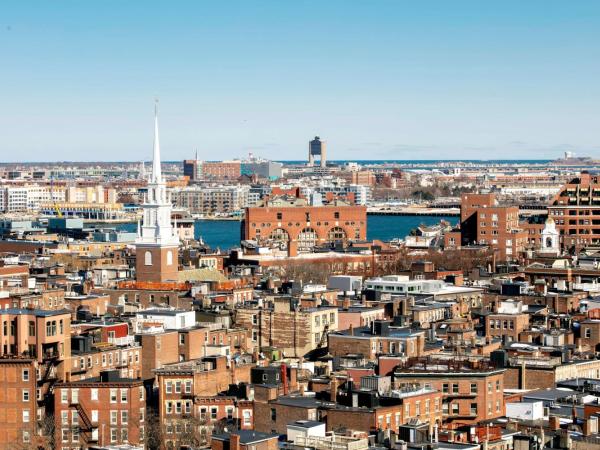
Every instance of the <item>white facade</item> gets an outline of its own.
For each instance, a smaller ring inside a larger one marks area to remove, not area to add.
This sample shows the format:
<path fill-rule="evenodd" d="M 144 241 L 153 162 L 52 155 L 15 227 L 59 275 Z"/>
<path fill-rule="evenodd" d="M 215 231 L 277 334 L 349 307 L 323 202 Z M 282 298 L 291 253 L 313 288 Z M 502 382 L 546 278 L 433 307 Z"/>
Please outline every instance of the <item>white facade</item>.
<path fill-rule="evenodd" d="M 153 309 L 141 311 L 136 313 L 135 326 L 136 332 L 141 333 L 150 329 L 145 325 L 151 325 L 150 331 L 158 330 L 159 331 L 171 329 L 174 330 L 179 330 L 189 328 L 195 325 L 195 311 L 188 311 Z"/>
<path fill-rule="evenodd" d="M 542 401 L 536 401 L 532 402 L 506 402 L 506 417 L 519 420 L 542 420 L 544 417 L 544 407 Z"/>

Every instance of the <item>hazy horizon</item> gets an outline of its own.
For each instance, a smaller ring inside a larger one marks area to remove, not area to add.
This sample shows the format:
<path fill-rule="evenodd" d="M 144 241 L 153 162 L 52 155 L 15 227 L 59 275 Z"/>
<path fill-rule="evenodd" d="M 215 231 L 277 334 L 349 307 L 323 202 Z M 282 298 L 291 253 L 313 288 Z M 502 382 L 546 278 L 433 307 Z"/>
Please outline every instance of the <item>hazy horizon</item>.
<path fill-rule="evenodd" d="M 433 160 L 556 159 L 566 151 L 599 159 L 600 87 L 600 2 L 508 1 L 495 3 L 472 1 L 414 3 L 391 0 L 368 2 L 346 0 L 191 2 L 125 2 L 110 0 L 101 2 L 17 2 L 0 4 L 0 53 L 4 57 L 0 77 L 3 103 L 0 112 L 0 162 L 148 160 L 151 156 L 154 97 L 159 97 L 162 159 L 172 161 L 193 158 L 197 148 L 200 160 L 230 159 L 253 155 L 276 160 L 305 160 L 308 142 L 315 134 L 327 141 L 330 160 Z"/>

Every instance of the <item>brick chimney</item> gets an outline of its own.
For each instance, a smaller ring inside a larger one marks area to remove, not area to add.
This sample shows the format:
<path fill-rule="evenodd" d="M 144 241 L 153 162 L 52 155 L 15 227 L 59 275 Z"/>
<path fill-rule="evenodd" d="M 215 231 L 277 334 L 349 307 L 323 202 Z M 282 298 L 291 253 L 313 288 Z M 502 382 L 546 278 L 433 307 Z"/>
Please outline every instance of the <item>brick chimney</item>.
<path fill-rule="evenodd" d="M 336 402 L 337 395 L 338 383 L 337 377 L 333 376 L 331 381 L 330 384 L 330 401 L 332 402 Z"/>
<path fill-rule="evenodd" d="M 560 429 L 560 419 L 556 416 L 550 416 L 549 419 L 549 427 L 551 431 L 555 431 Z"/>
<path fill-rule="evenodd" d="M 230 435 L 229 450 L 240 450 L 240 435 L 238 434 L 231 433 Z"/>

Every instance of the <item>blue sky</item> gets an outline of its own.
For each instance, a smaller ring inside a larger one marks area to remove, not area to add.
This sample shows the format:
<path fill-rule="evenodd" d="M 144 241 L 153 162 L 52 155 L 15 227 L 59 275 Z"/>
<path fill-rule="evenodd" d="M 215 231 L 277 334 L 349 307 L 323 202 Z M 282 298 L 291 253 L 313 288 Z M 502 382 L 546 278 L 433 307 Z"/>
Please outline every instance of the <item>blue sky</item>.
<path fill-rule="evenodd" d="M 220 159 L 244 156 L 249 152 L 275 159 L 305 159 L 308 140 L 317 134 L 327 141 L 330 159 L 555 158 L 565 150 L 600 157 L 600 1 L 485 1 L 320 0 L 163 1 L 17 1 L 0 3 L 0 161 L 97 160 L 138 160 L 151 158 L 153 100 L 160 98 L 161 145 L 164 159 L 175 160 L 192 157 L 197 148 L 202 159 Z"/>

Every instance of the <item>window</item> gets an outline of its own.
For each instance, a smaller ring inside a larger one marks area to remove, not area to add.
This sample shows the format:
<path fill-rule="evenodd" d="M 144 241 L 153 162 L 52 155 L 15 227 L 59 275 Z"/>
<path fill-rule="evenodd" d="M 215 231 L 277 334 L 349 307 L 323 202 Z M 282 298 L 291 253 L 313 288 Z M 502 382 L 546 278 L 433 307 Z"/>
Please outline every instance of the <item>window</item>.
<path fill-rule="evenodd" d="M 126 428 L 122 428 L 121 431 L 121 438 L 123 442 L 127 442 L 128 440 L 128 429 Z"/>
<path fill-rule="evenodd" d="M 78 402 L 78 398 L 79 390 L 77 389 L 72 389 L 71 392 L 71 403 L 73 404 L 77 404 Z"/>
<path fill-rule="evenodd" d="M 22 411 L 22 419 L 23 423 L 29 423 L 30 419 L 30 411 L 27 409 L 26 409 Z"/>
<path fill-rule="evenodd" d="M 415 406 L 415 412 L 416 416 L 422 415 L 421 414 L 421 403 L 420 401 L 416 401 Z"/>
<path fill-rule="evenodd" d="M 471 403 L 470 406 L 470 414 L 473 415 L 477 415 L 477 403 Z"/>
<path fill-rule="evenodd" d="M 30 394 L 28 389 L 23 389 L 22 392 L 22 401 L 24 402 L 28 402 L 30 399 Z"/>
<path fill-rule="evenodd" d="M 458 415 L 459 413 L 459 405 L 456 403 L 454 403 L 450 406 L 452 406 L 451 411 L 452 411 L 452 415 Z"/>
<path fill-rule="evenodd" d="M 113 428 L 111 428 L 110 431 L 110 438 L 113 443 L 117 441 L 117 429 Z"/>
<path fill-rule="evenodd" d="M 170 249 L 167 253 L 166 262 L 167 265 L 173 265 L 173 253 Z"/>
<path fill-rule="evenodd" d="M 144 257 L 144 261 L 146 266 L 151 266 L 152 264 L 152 253 L 149 251 L 145 251 Z M 115 433 L 116 435 L 116 431 L 115 429 Z"/>
<path fill-rule="evenodd" d="M 271 408 L 270 411 L 271 422 L 272 421 L 276 421 L 277 416 L 277 412 L 275 408 Z"/>
<path fill-rule="evenodd" d="M 62 442 L 68 442 L 69 438 L 69 430 L 67 429 L 61 429 L 61 438 Z"/>
<path fill-rule="evenodd" d="M 90 399 L 93 401 L 97 401 L 98 399 L 98 389 L 96 388 L 92 388 L 90 392 Z"/>
<path fill-rule="evenodd" d="M 121 424 L 123 425 L 128 423 L 128 411 L 126 410 L 121 410 Z"/>
<path fill-rule="evenodd" d="M 179 381 L 175 381 L 175 393 L 181 393 L 181 381 L 177 380 Z"/>
<path fill-rule="evenodd" d="M 243 417 L 243 424 L 246 426 L 251 426 L 252 422 L 252 412 L 249 410 L 244 410 L 242 415 Z"/>
<path fill-rule="evenodd" d="M 192 384 L 191 380 L 186 380 L 185 383 L 185 393 L 189 394 L 190 393 L 192 392 Z"/>
<path fill-rule="evenodd" d="M 140 400 L 144 400 L 145 395 L 145 391 L 143 386 L 140 386 L 139 389 L 139 398 Z"/>
<path fill-rule="evenodd" d="M 29 443 L 30 441 L 30 432 L 26 430 L 23 430 L 22 439 L 24 443 Z"/>
<path fill-rule="evenodd" d="M 110 389 L 110 403 L 117 403 L 117 389 Z"/>
<path fill-rule="evenodd" d="M 282 220 L 282 214 L 283 213 L 279 212 L 277 214 L 277 219 L 278 221 Z"/>
<path fill-rule="evenodd" d="M 22 381 L 29 381 L 29 369 L 23 369 L 22 374 Z"/>
<path fill-rule="evenodd" d="M 110 423 L 111 425 L 115 425 L 117 424 L 118 416 L 118 411 L 114 410 L 111 410 L 110 413 Z"/>
<path fill-rule="evenodd" d="M 168 414 L 172 414 L 173 409 L 172 406 L 172 402 L 166 402 L 166 413 Z"/>
<path fill-rule="evenodd" d="M 496 383 L 496 392 L 500 392 L 501 388 L 500 390 L 500 384 L 501 386 L 500 380 L 497 380 Z"/>
<path fill-rule="evenodd" d="M 63 425 L 67 425 L 69 424 L 68 417 L 68 411 L 64 410 L 66 411 L 61 411 L 61 424 Z"/>
<path fill-rule="evenodd" d="M 442 390 L 443 393 L 448 393 L 449 391 L 449 384 L 447 383 L 443 383 Z"/>
<path fill-rule="evenodd" d="M 145 408 L 142 407 L 141 409 L 140 407 L 139 418 L 140 423 L 143 423 L 145 419 Z"/>
<path fill-rule="evenodd" d="M 584 332 L 585 334 L 585 338 L 591 338 L 591 330 L 590 328 L 586 328 Z"/>
<path fill-rule="evenodd" d="M 98 410 L 92 410 L 91 413 L 91 420 L 93 423 L 97 423 L 98 421 Z"/>
<path fill-rule="evenodd" d="M 29 336 L 34 337 L 35 335 L 35 322 L 33 321 L 29 321 L 28 329 L 29 331 Z"/>
<path fill-rule="evenodd" d="M 67 404 L 68 402 L 68 390 L 66 389 L 61 389 L 61 403 L 63 404 Z"/>
<path fill-rule="evenodd" d="M 454 394 L 458 394 L 459 392 L 459 385 L 456 383 L 455 382 L 452 386 L 452 393 Z"/>
<path fill-rule="evenodd" d="M 127 403 L 128 397 L 128 393 L 127 389 L 121 389 L 120 393 L 121 395 L 121 403 Z"/>
<path fill-rule="evenodd" d="M 490 382 L 488 382 L 488 393 L 492 393 L 492 383 Z"/>
<path fill-rule="evenodd" d="M 172 392 L 172 385 L 171 381 L 166 381 L 165 384 L 165 391 L 167 394 L 171 394 Z"/>
<path fill-rule="evenodd" d="M 478 388 L 476 383 L 471 383 L 470 386 L 470 390 L 471 394 L 477 394 Z"/>

